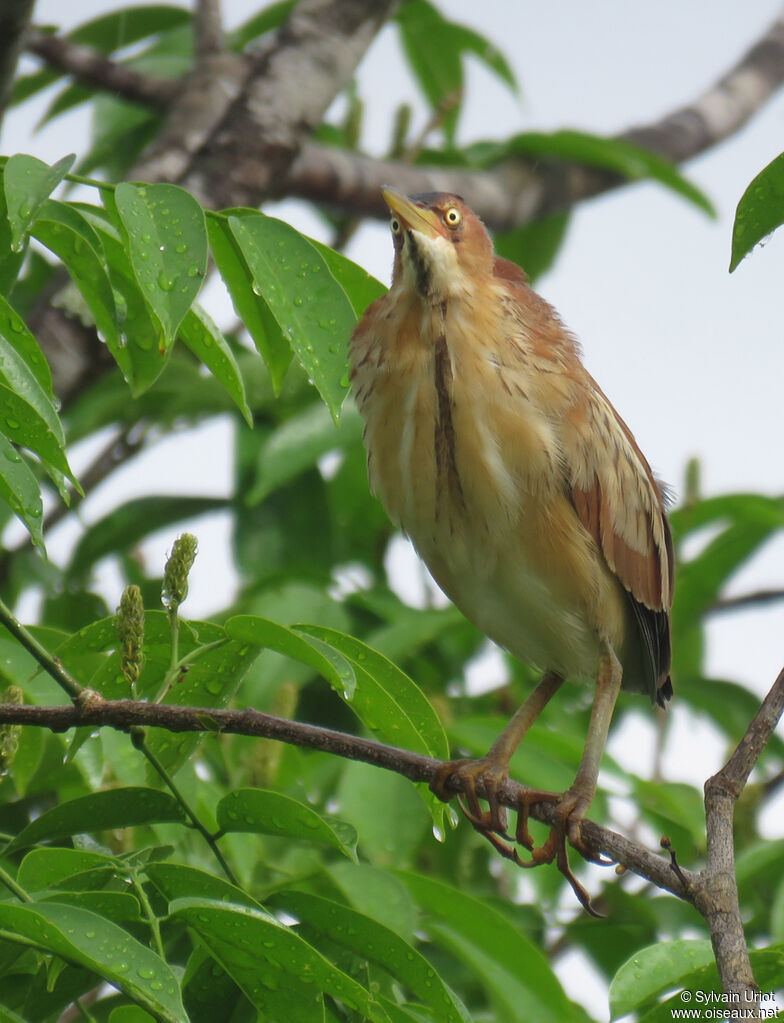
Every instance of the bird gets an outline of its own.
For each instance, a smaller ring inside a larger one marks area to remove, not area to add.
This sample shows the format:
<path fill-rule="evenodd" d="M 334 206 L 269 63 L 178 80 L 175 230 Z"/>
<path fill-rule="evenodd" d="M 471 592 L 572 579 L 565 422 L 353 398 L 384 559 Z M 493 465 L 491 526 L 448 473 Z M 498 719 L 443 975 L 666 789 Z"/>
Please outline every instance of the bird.
<path fill-rule="evenodd" d="M 463 813 L 499 852 L 525 867 L 555 861 L 588 912 L 598 915 L 568 864 L 567 843 L 590 859 L 579 828 L 593 799 L 615 703 L 621 689 L 646 695 L 663 708 L 672 696 L 670 612 L 673 592 L 673 547 L 666 509 L 668 497 L 626 424 L 584 366 L 578 342 L 548 302 L 532 289 L 522 268 L 498 255 L 483 223 L 459 195 L 440 192 L 407 195 L 383 187 L 395 255 L 390 289 L 369 306 L 350 337 L 350 381 L 363 422 L 369 482 L 394 524 L 407 535 L 442 591 L 482 633 L 544 675 L 483 758 L 444 762 L 430 786 L 445 801 L 461 788 Z M 506 811 L 498 796 L 515 749 L 565 679 L 596 686 L 585 745 L 574 782 L 563 794 L 531 790 L 519 810 L 515 837 L 508 835 Z M 528 807 L 544 800 L 556 805 L 548 840 L 536 848 L 528 829 Z M 481 787 L 489 809 L 482 810 L 476 787 Z M 525 847 L 532 856 L 523 860 L 516 847 Z"/>

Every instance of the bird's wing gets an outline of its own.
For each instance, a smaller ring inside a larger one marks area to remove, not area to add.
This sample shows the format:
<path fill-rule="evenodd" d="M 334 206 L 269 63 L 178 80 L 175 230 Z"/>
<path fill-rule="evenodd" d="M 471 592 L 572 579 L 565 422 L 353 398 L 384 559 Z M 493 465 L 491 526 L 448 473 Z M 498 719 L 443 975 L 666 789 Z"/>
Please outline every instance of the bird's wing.
<path fill-rule="evenodd" d="M 581 522 L 597 543 L 608 565 L 628 592 L 643 641 L 648 650 L 659 702 L 671 692 L 668 676 L 670 661 L 670 638 L 669 615 L 672 599 L 674 557 L 670 530 L 664 507 L 664 493 L 628 428 L 596 383 L 586 374 L 585 400 L 576 405 L 565 418 L 562 437 L 565 465 L 573 504 Z"/>

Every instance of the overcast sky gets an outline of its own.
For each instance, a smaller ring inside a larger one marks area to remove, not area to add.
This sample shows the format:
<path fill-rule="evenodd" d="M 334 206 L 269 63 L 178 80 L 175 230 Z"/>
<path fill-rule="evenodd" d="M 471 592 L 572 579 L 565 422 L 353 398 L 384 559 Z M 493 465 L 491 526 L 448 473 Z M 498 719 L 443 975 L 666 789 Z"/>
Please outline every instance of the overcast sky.
<path fill-rule="evenodd" d="M 583 204 L 576 213 L 556 266 L 538 285 L 582 342 L 588 367 L 629 424 L 654 468 L 679 491 L 687 458 L 700 457 L 704 494 L 748 490 L 777 495 L 784 491 L 781 410 L 784 352 L 782 324 L 784 231 L 751 255 L 731 277 L 727 272 L 732 220 L 737 202 L 749 181 L 784 148 L 784 91 L 739 134 L 684 169 L 711 198 L 719 213 L 715 221 L 658 185 L 635 185 Z M 510 0 L 451 0 L 442 10 L 486 34 L 511 61 L 522 85 L 520 98 L 471 60 L 466 108 L 460 124 L 461 141 L 498 137 L 528 129 L 551 130 L 567 127 L 607 134 L 650 121 L 697 96 L 739 57 L 781 9 L 777 0 L 660 0 L 655 4 L 631 4 L 626 0 L 563 0 L 549 4 Z M 196 438 L 170 440 L 163 470 L 161 455 L 148 455 L 83 506 L 85 521 L 93 521 L 121 495 L 138 494 L 139 479 L 147 479 L 150 492 L 228 492 L 230 427 L 224 422 L 202 429 Z M 717 619 L 712 626 L 708 670 L 719 677 L 740 679 L 762 694 L 784 662 L 784 605 Z M 422 123 L 425 108 L 397 50 L 394 28 L 384 29 L 358 76 L 367 109 L 366 145 L 379 153 L 388 143 L 391 112 L 401 100 L 412 102 Z M 10 113 L 3 130 L 2 152 L 32 152 L 48 162 L 85 145 L 87 126 L 83 112 L 73 113 L 33 136 L 30 129 L 50 96 Z M 226 522 L 219 519 L 211 526 L 198 523 L 202 554 L 195 569 L 188 612 L 202 615 L 226 602 L 218 580 L 225 562 Z M 700 782 L 718 763 L 723 750 L 702 723 L 685 714 L 676 719 L 676 733 L 689 741 L 676 744 L 670 766 L 674 776 Z M 784 586 L 784 540 L 776 539 L 736 578 L 731 591 Z M 370 225 L 360 231 L 348 254 L 384 281 L 388 280 L 392 250 L 386 226 Z M 69 26 L 119 5 L 102 0 L 38 0 L 37 20 Z M 257 6 L 255 0 L 225 0 L 226 17 L 235 24 Z M 279 208 L 303 229 L 318 232 L 318 221 L 291 203 Z M 160 562 L 173 537 L 168 530 L 144 548 Z M 72 543 L 81 528 L 73 523 L 60 529 L 59 544 Z M 633 740 L 650 749 L 650 728 L 642 725 Z M 110 603 L 117 600 L 110 573 L 104 584 Z"/>

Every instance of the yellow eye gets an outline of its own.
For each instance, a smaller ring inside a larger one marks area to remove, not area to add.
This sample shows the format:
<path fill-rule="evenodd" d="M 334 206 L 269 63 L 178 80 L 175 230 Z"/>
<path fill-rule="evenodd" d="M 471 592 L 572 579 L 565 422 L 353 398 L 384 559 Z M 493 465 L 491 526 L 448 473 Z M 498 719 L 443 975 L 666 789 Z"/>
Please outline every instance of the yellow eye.
<path fill-rule="evenodd" d="M 390 228 L 394 236 L 400 234 L 401 230 L 401 223 L 396 217 L 392 217 L 390 221 Z"/>
<path fill-rule="evenodd" d="M 453 229 L 459 226 L 462 220 L 461 212 L 455 207 L 451 207 L 444 213 L 444 220 L 448 227 Z"/>

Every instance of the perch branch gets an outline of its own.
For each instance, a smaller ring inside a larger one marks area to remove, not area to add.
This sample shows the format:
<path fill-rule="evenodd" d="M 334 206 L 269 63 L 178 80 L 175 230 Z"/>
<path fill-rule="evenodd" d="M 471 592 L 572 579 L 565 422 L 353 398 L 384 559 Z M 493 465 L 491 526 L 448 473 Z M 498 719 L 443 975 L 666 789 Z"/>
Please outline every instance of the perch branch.
<path fill-rule="evenodd" d="M 150 107 L 166 109 L 179 89 L 178 82 L 140 73 L 113 60 L 91 48 L 55 34 L 45 33 L 34 29 L 26 35 L 25 46 L 27 50 L 44 60 L 46 64 L 70 75 L 77 81 L 115 94 L 129 101 Z"/>
<path fill-rule="evenodd" d="M 198 0 L 194 14 L 194 31 L 197 57 L 202 58 L 208 55 L 219 53 L 223 50 L 223 33 L 220 0 Z"/>
<path fill-rule="evenodd" d="M 705 797 L 707 836 L 707 862 L 694 893 L 694 903 L 708 924 L 723 991 L 749 1006 L 759 995 L 750 964 L 738 899 L 734 854 L 733 823 L 735 806 L 752 770 L 784 711 L 784 670 L 782 670 L 738 745 L 723 768 L 705 783 Z"/>
<path fill-rule="evenodd" d="M 152 704 L 129 700 L 107 700 L 92 692 L 90 698 L 81 700 L 78 706 L 37 706 L 0 704 L 0 722 L 45 727 L 58 732 L 82 725 L 107 726 L 126 731 L 137 726 L 161 727 L 173 732 L 212 732 L 269 738 L 371 764 L 400 774 L 416 782 L 429 782 L 440 765 L 439 760 L 359 737 L 250 710 L 231 710 Z M 692 901 L 692 896 L 672 869 L 670 861 L 646 849 L 642 845 L 586 819 L 582 826 L 582 837 L 591 852 L 609 857 L 631 871 L 682 898 Z M 501 803 L 512 808 L 520 808 L 527 789 L 515 781 L 507 779 L 499 793 Z M 554 822 L 554 807 L 549 804 L 535 804 L 530 815 L 546 824 Z M 683 875 L 691 885 L 698 875 L 682 868 Z M 461 791 L 459 779 L 454 779 L 453 791 Z M 477 784 L 478 794 L 484 795 L 481 779 Z"/>

